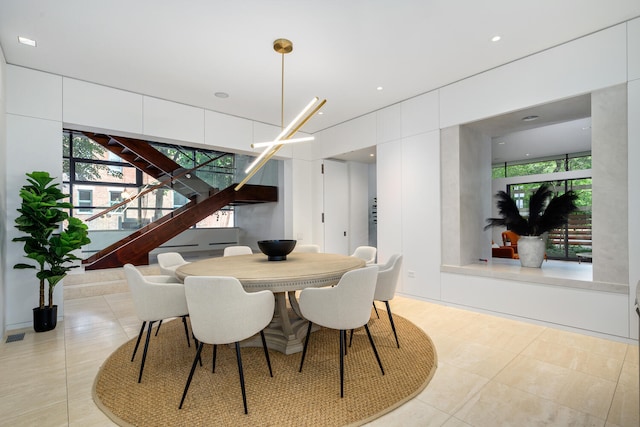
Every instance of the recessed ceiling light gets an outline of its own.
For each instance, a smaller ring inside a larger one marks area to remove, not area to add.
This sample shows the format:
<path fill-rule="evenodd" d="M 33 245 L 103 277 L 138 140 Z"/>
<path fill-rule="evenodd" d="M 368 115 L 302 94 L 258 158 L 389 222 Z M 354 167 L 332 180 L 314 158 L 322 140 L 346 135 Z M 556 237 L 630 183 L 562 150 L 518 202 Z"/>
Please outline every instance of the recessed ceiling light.
<path fill-rule="evenodd" d="M 219 98 L 220 98 L 224 99 L 229 97 L 229 94 L 225 92 L 216 92 L 214 95 Z"/>
<path fill-rule="evenodd" d="M 528 157 L 530 156 L 530 153 L 526 153 L 525 156 Z"/>
<path fill-rule="evenodd" d="M 540 117 L 536 115 L 529 115 L 531 116 L 527 116 L 523 118 L 522 117 L 522 121 L 533 121 L 538 119 Z"/>
<path fill-rule="evenodd" d="M 500 141 L 499 140 L 498 145 L 505 145 L 505 141 Z"/>
<path fill-rule="evenodd" d="M 372 153 L 369 154 L 370 157 L 374 157 L 375 155 Z"/>
<path fill-rule="evenodd" d="M 35 47 L 36 47 L 36 41 L 32 39 L 26 37 L 18 36 L 18 39 L 19 43 L 30 46 Z"/>
<path fill-rule="evenodd" d="M 382 86 L 378 86 L 377 89 L 378 91 L 382 91 L 383 89 L 383 87 Z"/>
<path fill-rule="evenodd" d="M 492 43 L 493 42 L 496 42 L 501 40 L 501 36 L 497 35 L 496 35 L 491 38 Z"/>
<path fill-rule="evenodd" d="M 319 111 L 318 114 L 318 115 L 322 115 L 325 113 L 323 111 Z"/>

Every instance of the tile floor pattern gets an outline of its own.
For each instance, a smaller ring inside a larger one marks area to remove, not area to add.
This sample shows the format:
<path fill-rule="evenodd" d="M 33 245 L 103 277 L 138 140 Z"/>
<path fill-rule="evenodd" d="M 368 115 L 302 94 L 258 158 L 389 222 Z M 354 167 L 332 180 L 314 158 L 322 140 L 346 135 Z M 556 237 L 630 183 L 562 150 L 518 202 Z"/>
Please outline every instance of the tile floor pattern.
<path fill-rule="evenodd" d="M 397 296 L 392 302 L 392 310 L 424 329 L 435 342 L 439 360 L 437 372 L 428 387 L 410 402 L 369 424 L 373 426 L 595 426 L 639 426 L 639 367 L 638 346 L 568 332 Z M 28 329 L 23 341 L 0 344 L 0 426 L 109 426 L 114 424 L 93 404 L 91 393 L 92 384 L 99 367 L 108 355 L 127 340 L 137 335 L 141 322 L 135 317 L 130 293 L 120 292 L 94 296 L 77 295 L 65 301 L 65 318 L 54 331 L 36 334 Z"/>

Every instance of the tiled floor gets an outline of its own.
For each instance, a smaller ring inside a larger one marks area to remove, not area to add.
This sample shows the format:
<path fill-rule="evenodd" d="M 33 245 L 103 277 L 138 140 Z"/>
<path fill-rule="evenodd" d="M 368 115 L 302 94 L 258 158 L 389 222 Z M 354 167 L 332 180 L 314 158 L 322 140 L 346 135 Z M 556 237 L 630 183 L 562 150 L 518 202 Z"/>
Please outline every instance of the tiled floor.
<path fill-rule="evenodd" d="M 392 310 L 423 328 L 435 342 L 439 360 L 436 374 L 426 389 L 410 402 L 373 422 L 371 426 L 632 426 L 639 426 L 638 346 L 596 338 L 396 296 L 392 303 Z M 77 290 L 66 293 L 64 320 L 54 331 L 36 334 L 28 329 L 23 341 L 0 344 L 0 426 L 106 426 L 113 425 L 92 402 L 91 389 L 97 370 L 106 357 L 128 339 L 137 335 L 140 324 L 134 313 L 130 295 L 115 285 L 114 292 L 96 296 L 83 296 L 90 291 Z"/>

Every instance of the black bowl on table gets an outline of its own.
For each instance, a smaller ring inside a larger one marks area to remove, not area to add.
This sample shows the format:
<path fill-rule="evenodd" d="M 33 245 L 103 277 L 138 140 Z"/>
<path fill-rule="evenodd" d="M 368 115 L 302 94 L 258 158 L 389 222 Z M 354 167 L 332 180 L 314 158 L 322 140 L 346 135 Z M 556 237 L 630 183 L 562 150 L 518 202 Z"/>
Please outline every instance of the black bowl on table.
<path fill-rule="evenodd" d="M 268 261 L 282 261 L 286 260 L 286 256 L 291 253 L 294 248 L 296 244 L 296 240 L 263 240 L 257 242 L 259 248 L 264 254 L 268 256 Z"/>

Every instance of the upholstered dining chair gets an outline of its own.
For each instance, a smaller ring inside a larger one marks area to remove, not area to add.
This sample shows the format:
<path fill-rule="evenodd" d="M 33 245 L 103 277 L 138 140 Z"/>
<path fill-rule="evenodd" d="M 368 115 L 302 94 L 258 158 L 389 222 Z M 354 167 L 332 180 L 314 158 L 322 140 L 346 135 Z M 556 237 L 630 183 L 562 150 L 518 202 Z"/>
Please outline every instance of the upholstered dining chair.
<path fill-rule="evenodd" d="M 308 244 L 304 245 L 296 245 L 293 250 L 293 252 L 306 253 L 319 253 L 319 246 L 314 244 Z"/>
<path fill-rule="evenodd" d="M 229 246 L 224 248 L 223 256 L 227 257 L 228 256 L 244 255 L 251 254 L 253 253 L 252 249 L 248 246 Z"/>
<path fill-rule="evenodd" d="M 371 264 L 375 263 L 377 248 L 370 246 L 358 246 L 355 250 L 351 256 L 363 259 L 367 265 L 371 265 Z"/>
<path fill-rule="evenodd" d="M 141 382 L 153 324 L 172 317 L 181 317 L 184 325 L 188 346 L 190 346 L 188 327 L 186 321 L 188 314 L 184 286 L 176 281 L 174 277 L 166 275 L 143 276 L 137 268 L 130 264 L 126 264 L 123 269 L 130 289 L 136 314 L 143 322 L 136 343 L 131 360 L 133 362 L 144 331 L 145 325 L 148 325 L 145 343 L 139 373 L 138 383 Z"/>
<path fill-rule="evenodd" d="M 195 370 L 204 344 L 213 344 L 213 351 L 212 372 L 215 372 L 217 345 L 235 343 L 235 348 L 244 408 L 244 414 L 248 413 L 245 387 L 239 341 L 249 338 L 259 332 L 261 337 L 264 351 L 270 376 L 273 376 L 269 355 L 263 330 L 270 322 L 273 315 L 275 304 L 273 293 L 269 290 L 247 293 L 243 288 L 239 280 L 233 277 L 211 276 L 187 276 L 184 282 L 186 297 L 194 338 L 199 341 L 196 355 L 187 380 L 179 407 L 182 409 Z"/>
<path fill-rule="evenodd" d="M 344 397 L 344 363 L 346 331 L 364 326 L 374 353 L 383 376 L 384 370 L 368 326 L 376 285 L 378 266 L 370 266 L 349 271 L 344 274 L 337 285 L 333 287 L 303 289 L 300 294 L 299 303 L 301 314 L 309 321 L 299 371 L 301 373 L 308 347 L 311 330 L 313 323 L 328 328 L 340 330 L 340 397 Z"/>
<path fill-rule="evenodd" d="M 393 254 L 386 263 L 382 266 L 378 272 L 375 292 L 374 297 L 374 308 L 375 306 L 375 301 L 381 301 L 385 303 L 388 316 L 396 341 L 397 347 L 400 348 L 399 342 L 389 303 L 390 300 L 394 297 L 398 280 L 400 273 L 403 258 L 401 254 Z"/>
<path fill-rule="evenodd" d="M 185 261 L 182 255 L 176 252 L 168 252 L 166 253 L 161 253 L 157 255 L 157 258 L 160 269 L 162 275 L 167 275 L 171 276 L 176 277 L 176 269 L 181 266 L 190 263 Z"/>

